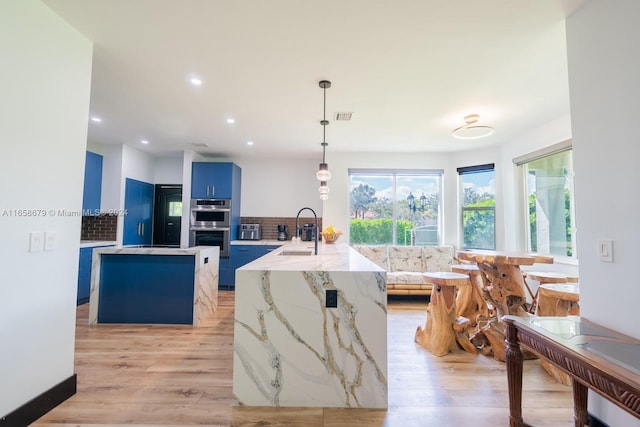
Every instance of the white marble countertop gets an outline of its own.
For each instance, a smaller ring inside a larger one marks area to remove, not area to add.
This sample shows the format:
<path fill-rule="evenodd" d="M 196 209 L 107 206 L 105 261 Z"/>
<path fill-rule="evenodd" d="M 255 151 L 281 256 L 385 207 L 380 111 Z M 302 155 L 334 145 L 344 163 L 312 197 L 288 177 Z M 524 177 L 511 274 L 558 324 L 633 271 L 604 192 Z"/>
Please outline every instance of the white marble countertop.
<path fill-rule="evenodd" d="M 211 246 L 201 246 L 182 248 L 154 247 L 126 246 L 124 247 L 118 247 L 100 248 L 95 250 L 94 253 L 105 254 L 146 254 L 169 255 L 194 255 L 202 252 L 211 250 L 213 248 L 218 248 Z"/>
<path fill-rule="evenodd" d="M 280 246 L 284 244 L 290 243 L 289 241 L 269 240 L 234 240 L 229 243 L 232 245 L 275 245 Z"/>
<path fill-rule="evenodd" d="M 384 270 L 371 261 L 354 250 L 347 244 L 318 244 L 318 255 L 313 254 L 314 247 L 313 242 L 304 242 L 295 245 L 288 243 L 260 258 L 243 266 L 238 270 L 259 271 L 322 271 L 371 272 L 383 272 Z M 286 255 L 287 252 L 291 253 L 296 251 L 311 251 L 311 255 Z"/>
<path fill-rule="evenodd" d="M 116 244 L 116 241 L 108 241 L 86 240 L 81 240 L 80 243 L 80 248 L 96 247 L 101 246 L 112 246 Z"/>

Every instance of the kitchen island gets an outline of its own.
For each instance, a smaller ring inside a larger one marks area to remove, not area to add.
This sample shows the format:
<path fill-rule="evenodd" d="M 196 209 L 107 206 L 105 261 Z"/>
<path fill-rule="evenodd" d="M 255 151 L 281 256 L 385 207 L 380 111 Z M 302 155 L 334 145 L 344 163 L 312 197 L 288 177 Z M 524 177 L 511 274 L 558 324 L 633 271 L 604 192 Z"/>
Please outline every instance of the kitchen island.
<path fill-rule="evenodd" d="M 190 324 L 199 327 L 209 314 L 217 309 L 218 289 L 219 247 L 203 246 L 188 248 L 129 247 L 95 249 L 93 254 L 92 265 L 89 316 L 89 324 L 104 323 L 129 323 Z"/>
<path fill-rule="evenodd" d="M 387 408 L 387 313 L 386 272 L 345 244 L 320 244 L 318 255 L 301 255 L 302 251 L 313 252 L 307 245 L 286 245 L 236 270 L 233 378 L 233 393 L 236 404 L 250 406 Z"/>

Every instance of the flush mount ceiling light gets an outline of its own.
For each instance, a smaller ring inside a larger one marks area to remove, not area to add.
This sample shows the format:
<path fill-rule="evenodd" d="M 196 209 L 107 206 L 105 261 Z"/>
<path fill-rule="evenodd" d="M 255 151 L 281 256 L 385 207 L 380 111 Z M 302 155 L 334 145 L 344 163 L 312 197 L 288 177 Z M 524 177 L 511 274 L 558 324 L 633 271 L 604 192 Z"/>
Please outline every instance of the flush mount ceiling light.
<path fill-rule="evenodd" d="M 485 137 L 491 135 L 494 131 L 493 127 L 484 125 L 476 125 L 479 119 L 479 114 L 471 114 L 464 117 L 465 125 L 457 128 L 452 131 L 452 135 L 457 138 L 464 139 L 473 139 Z"/>
<path fill-rule="evenodd" d="M 331 173 L 328 168 L 325 158 L 327 142 L 326 141 L 326 126 L 330 123 L 326 119 L 326 89 L 331 87 L 331 82 L 327 80 L 321 80 L 319 83 L 319 87 L 323 89 L 323 120 L 319 122 L 323 128 L 323 140 L 321 144 L 323 153 L 322 161 L 319 165 L 319 169 L 316 175 L 317 179 L 321 182 L 321 186 L 319 188 L 320 196 L 321 200 L 327 200 L 329 189 L 326 182 L 331 178 Z"/>

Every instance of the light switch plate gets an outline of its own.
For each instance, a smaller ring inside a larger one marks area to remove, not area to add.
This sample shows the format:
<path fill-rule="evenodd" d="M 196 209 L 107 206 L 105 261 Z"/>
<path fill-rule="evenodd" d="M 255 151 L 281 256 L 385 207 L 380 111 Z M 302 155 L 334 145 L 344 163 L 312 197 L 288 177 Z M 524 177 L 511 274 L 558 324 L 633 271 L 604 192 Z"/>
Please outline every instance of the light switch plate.
<path fill-rule="evenodd" d="M 30 232 L 29 251 L 30 252 L 39 252 L 43 251 L 44 243 L 44 232 Z"/>
<path fill-rule="evenodd" d="M 605 262 L 613 262 L 613 241 L 610 239 L 600 239 L 598 243 L 599 256 L 599 260 Z"/>
<path fill-rule="evenodd" d="M 47 251 L 51 251 L 55 250 L 56 244 L 56 232 L 54 231 L 46 231 L 44 235 L 44 250 Z"/>

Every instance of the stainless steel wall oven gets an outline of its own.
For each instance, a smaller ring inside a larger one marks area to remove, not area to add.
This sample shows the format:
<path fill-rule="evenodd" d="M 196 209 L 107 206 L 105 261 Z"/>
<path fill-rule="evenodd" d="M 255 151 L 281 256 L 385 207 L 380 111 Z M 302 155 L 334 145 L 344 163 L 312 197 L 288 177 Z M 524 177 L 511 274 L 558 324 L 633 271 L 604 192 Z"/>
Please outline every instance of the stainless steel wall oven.
<path fill-rule="evenodd" d="M 190 205 L 190 225 L 189 246 L 220 246 L 220 257 L 229 257 L 231 214 L 231 200 L 227 199 L 192 199 Z"/>

